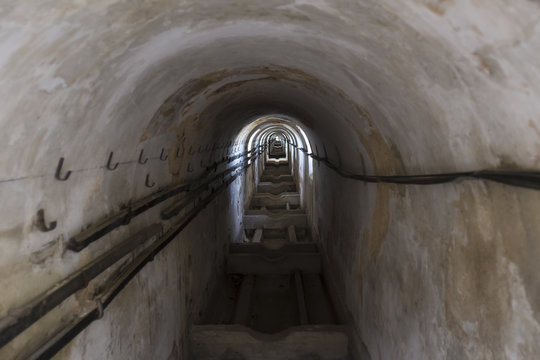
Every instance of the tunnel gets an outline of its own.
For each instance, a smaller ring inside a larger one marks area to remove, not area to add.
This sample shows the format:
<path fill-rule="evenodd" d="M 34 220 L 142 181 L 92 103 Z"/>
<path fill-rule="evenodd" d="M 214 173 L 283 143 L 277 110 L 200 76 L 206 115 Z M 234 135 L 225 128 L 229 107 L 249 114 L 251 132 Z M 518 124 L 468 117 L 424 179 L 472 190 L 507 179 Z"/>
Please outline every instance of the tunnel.
<path fill-rule="evenodd" d="M 540 3 L 535 0 L 411 0 L 183 0 L 76 0 L 20 1 L 0 3 L 0 136 L 2 147 L 0 154 L 0 359 L 334 359 L 536 359 L 540 353 L 540 29 Z"/>

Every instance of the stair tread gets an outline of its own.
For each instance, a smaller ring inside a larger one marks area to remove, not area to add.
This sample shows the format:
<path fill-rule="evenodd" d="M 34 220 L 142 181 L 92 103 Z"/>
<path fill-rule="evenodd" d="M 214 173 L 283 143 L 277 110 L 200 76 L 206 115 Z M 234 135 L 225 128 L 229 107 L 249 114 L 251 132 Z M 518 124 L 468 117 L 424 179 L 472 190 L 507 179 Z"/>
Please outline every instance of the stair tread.
<path fill-rule="evenodd" d="M 246 244 L 231 244 L 229 251 L 231 253 L 263 253 L 261 254 L 270 253 L 290 253 L 297 252 L 304 253 L 317 252 L 318 248 L 316 244 L 312 243 L 306 243 L 286 244 L 282 247 L 278 249 L 269 249 L 262 244 L 254 243 L 248 243 Z"/>
<path fill-rule="evenodd" d="M 279 215 L 267 213 L 268 214 L 247 214 L 243 216 L 244 228 L 247 229 L 254 229 L 261 228 L 265 229 L 270 228 L 286 228 L 291 225 L 301 228 L 307 228 L 307 217 L 305 213 L 287 213 Z"/>
<path fill-rule="evenodd" d="M 192 326 L 190 338 L 193 359 L 208 360 L 342 360 L 350 359 L 348 352 L 348 326 L 336 324 L 337 320 L 321 275 L 323 263 L 317 244 L 306 242 L 310 237 L 307 214 L 301 207 L 298 186 L 291 173 L 287 162 L 275 162 L 267 164 L 250 203 L 250 208 L 244 211 L 243 225 L 246 238 L 255 243 L 238 243 L 230 245 L 225 265 L 229 288 L 219 292 L 215 309 L 219 309 L 221 313 L 209 313 L 206 324 Z"/>
<path fill-rule="evenodd" d="M 289 274 L 297 270 L 307 273 L 318 274 L 322 272 L 322 261 L 319 253 L 279 253 L 273 256 L 265 254 L 241 253 L 237 253 L 227 255 L 226 262 L 226 271 L 230 274 L 254 274 L 258 275 L 269 274 Z"/>
<path fill-rule="evenodd" d="M 260 333 L 242 325 L 199 325 L 192 328 L 191 335 L 191 342 L 194 359 L 208 360 L 213 359 L 279 360 L 307 359 L 331 360 L 348 359 L 348 327 L 341 325 L 317 325 L 295 326 L 275 334 Z"/>

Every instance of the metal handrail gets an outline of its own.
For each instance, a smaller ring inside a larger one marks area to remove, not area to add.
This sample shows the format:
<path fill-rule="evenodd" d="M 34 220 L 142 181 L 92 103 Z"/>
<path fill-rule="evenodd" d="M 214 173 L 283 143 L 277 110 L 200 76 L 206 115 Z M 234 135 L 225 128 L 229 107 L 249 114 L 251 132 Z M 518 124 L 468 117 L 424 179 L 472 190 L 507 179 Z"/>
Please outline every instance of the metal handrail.
<path fill-rule="evenodd" d="M 47 360 L 51 358 L 74 338 L 94 321 L 101 318 L 103 312 L 112 301 L 138 272 L 149 262 L 179 234 L 214 198 L 240 175 L 240 171 L 222 184 L 219 189 L 212 193 L 206 198 L 200 201 L 195 207 L 182 217 L 178 223 L 160 236 L 156 241 L 137 256 L 125 270 L 115 276 L 113 281 L 106 285 L 102 291 L 94 297 L 101 299 L 101 311 L 98 306 L 76 321 L 70 324 L 68 329 L 62 332 L 61 336 L 46 344 L 39 350 L 39 354 L 33 358 L 40 360 Z M 248 168 L 252 164 L 242 164 L 243 169 Z"/>
<path fill-rule="evenodd" d="M 79 236 L 69 239 L 74 251 L 78 251 L 118 227 L 127 224 L 134 217 L 171 197 L 187 190 L 191 202 L 182 202 L 185 206 L 200 198 L 199 203 L 182 218 L 179 224 L 174 225 L 153 244 L 161 244 L 152 251 L 152 258 L 186 226 L 193 218 L 246 169 L 251 165 L 252 161 L 260 155 L 266 146 L 259 145 L 250 150 L 230 158 L 237 159 L 251 153 L 248 158 L 237 164 L 208 179 L 208 171 L 200 178 L 189 184 L 177 185 L 158 191 L 136 202 L 135 205 L 118 213 L 83 232 Z M 25 305 L 9 311 L 9 315 L 0 320 L 0 347 L 5 345 L 74 293 L 86 287 L 91 280 L 150 238 L 161 232 L 162 224 L 154 224 L 125 240 L 33 299 Z M 221 179 L 221 184 L 203 199 L 199 196 L 208 189 L 208 185 L 217 180 Z M 144 258 L 144 264 L 139 266 L 125 281 L 129 281 L 150 259 Z M 100 300 L 101 313 L 111 300 L 110 295 L 107 301 Z M 72 330 L 65 332 L 65 336 L 72 334 Z M 112 291 L 113 297 L 119 292 Z M 78 330 L 78 333 L 89 324 Z M 94 296 L 101 299 L 101 296 Z"/>
<path fill-rule="evenodd" d="M 178 184 L 157 191 L 137 201 L 114 215 L 109 216 L 69 239 L 67 249 L 78 252 L 82 250 L 93 242 L 97 240 L 119 227 L 129 224 L 132 218 L 139 215 L 153 207 L 172 197 L 193 189 L 193 187 L 199 188 L 202 182 L 208 183 L 216 180 L 205 181 L 208 174 L 213 170 L 217 170 L 217 166 L 221 163 L 230 162 L 261 149 L 261 145 L 234 156 L 227 157 L 219 163 L 215 163 L 211 168 L 207 170 L 199 180 L 186 184 Z M 222 173 L 216 175 L 213 179 L 222 175 Z"/>

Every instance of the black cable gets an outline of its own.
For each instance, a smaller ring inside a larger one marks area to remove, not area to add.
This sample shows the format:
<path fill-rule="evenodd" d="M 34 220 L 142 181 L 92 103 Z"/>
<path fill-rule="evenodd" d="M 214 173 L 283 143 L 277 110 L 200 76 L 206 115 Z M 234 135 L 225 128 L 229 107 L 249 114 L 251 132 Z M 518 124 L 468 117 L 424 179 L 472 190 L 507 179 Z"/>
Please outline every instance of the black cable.
<path fill-rule="evenodd" d="M 343 169 L 330 161 L 327 156 L 323 157 L 317 154 L 310 153 L 305 149 L 297 146 L 289 142 L 289 144 L 296 148 L 315 160 L 323 163 L 343 177 L 365 182 L 374 183 L 387 183 L 398 184 L 421 185 L 430 185 L 454 182 L 460 179 L 476 179 L 489 180 L 513 186 L 540 190 L 540 172 L 526 171 L 508 171 L 486 170 L 463 172 L 417 175 L 387 176 L 368 175 L 356 174 L 347 170 Z"/>

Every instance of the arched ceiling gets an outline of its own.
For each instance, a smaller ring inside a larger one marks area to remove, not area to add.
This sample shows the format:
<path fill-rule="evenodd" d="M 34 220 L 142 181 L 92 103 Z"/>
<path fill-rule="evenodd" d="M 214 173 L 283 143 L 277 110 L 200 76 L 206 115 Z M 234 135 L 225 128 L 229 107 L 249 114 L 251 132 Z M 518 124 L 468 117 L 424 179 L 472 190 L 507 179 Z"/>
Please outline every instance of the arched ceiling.
<path fill-rule="evenodd" d="M 7 165 L 6 173 L 19 174 L 36 165 L 42 172 L 51 167 L 45 159 L 68 151 L 80 161 L 92 163 L 88 155 L 120 148 L 127 153 L 144 141 L 151 147 L 181 140 L 182 132 L 192 138 L 234 137 L 250 118 L 276 112 L 299 118 L 316 142 L 339 146 L 351 170 L 384 173 L 418 173 L 490 167 L 533 167 L 537 162 L 538 135 L 534 132 L 539 90 L 536 53 L 540 43 L 535 24 L 540 8 L 532 1 L 454 2 L 420 1 L 403 4 L 390 1 L 230 1 L 164 1 L 133 4 L 109 0 L 90 2 L 49 1 L 38 5 L 29 0 L 3 5 L 2 73 L 2 140 L 24 155 L 21 162 Z M 525 134 L 518 139 L 508 134 Z"/>

